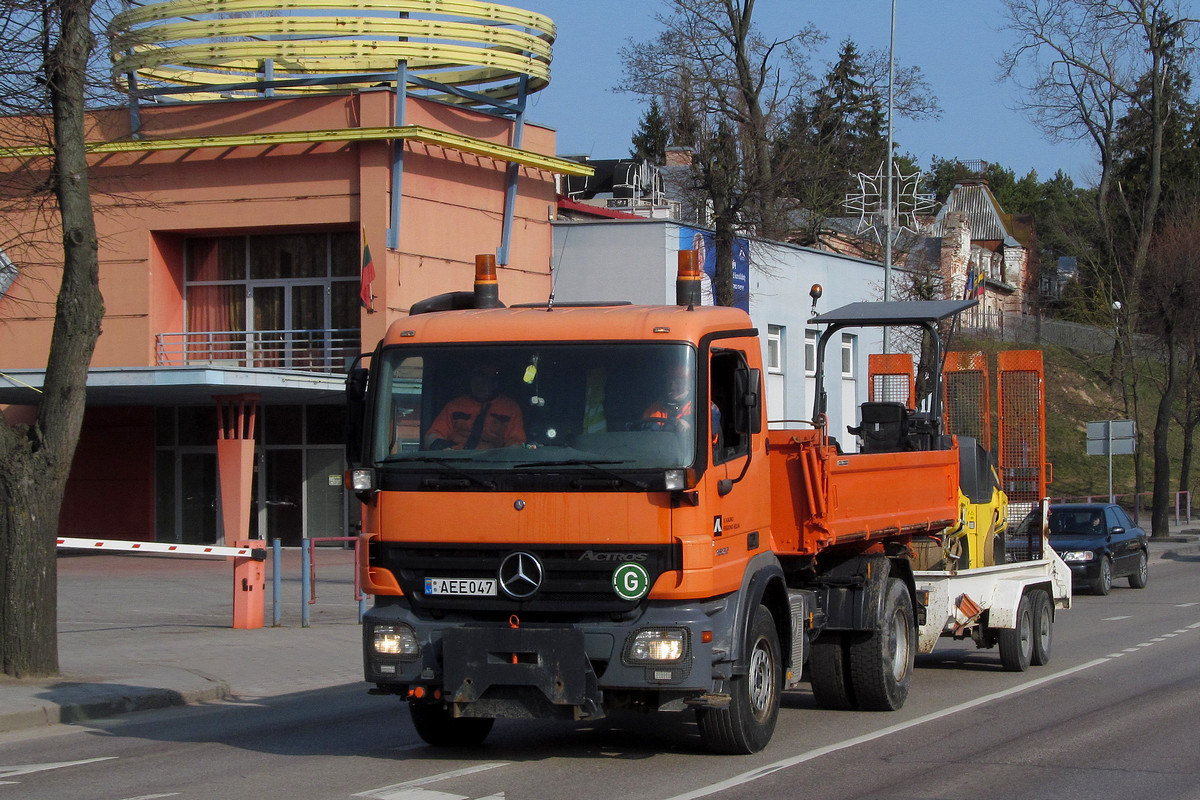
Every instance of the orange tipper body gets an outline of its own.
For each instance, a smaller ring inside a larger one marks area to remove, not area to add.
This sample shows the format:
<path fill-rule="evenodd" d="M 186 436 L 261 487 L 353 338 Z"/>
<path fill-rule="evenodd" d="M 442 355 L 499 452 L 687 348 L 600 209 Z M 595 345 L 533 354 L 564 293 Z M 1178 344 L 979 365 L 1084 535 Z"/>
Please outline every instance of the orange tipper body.
<path fill-rule="evenodd" d="M 496 291 L 443 295 L 414 305 L 347 380 L 349 487 L 362 503 L 366 559 L 361 582 L 376 601 L 363 620 L 365 676 L 377 693 L 400 695 L 408 703 L 417 732 L 430 744 L 481 742 L 496 717 L 595 719 L 613 709 L 694 710 L 704 744 L 718 752 L 749 753 L 765 747 L 773 732 L 783 690 L 797 684 L 809 663 L 815 693 L 824 705 L 884 710 L 902 706 L 911 677 L 918 614 L 910 543 L 956 522 L 958 445 L 939 431 L 937 417 L 901 404 L 864 404 L 862 434 L 870 452 L 842 454 L 824 429 L 768 431 L 760 339 L 748 315 L 737 309 L 699 306 L 695 253 L 684 252 L 674 306 L 497 307 Z M 850 308 L 850 317 L 831 324 L 818 346 L 817 387 L 825 345 L 837 329 L 876 312 Z M 960 304 L 933 304 L 918 323 L 955 313 Z M 899 324 L 902 303 L 885 305 L 884 324 Z"/>

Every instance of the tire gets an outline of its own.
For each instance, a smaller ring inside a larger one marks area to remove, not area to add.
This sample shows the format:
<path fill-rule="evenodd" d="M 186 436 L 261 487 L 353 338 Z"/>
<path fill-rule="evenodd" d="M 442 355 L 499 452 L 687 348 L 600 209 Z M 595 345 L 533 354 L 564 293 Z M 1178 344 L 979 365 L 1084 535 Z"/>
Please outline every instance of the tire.
<path fill-rule="evenodd" d="M 1097 595 L 1106 596 L 1110 594 L 1113 582 L 1113 570 L 1111 558 L 1107 556 L 1103 556 L 1100 566 L 1100 573 L 1096 580 L 1092 584 L 1092 592 Z"/>
<path fill-rule="evenodd" d="M 1051 657 L 1053 626 L 1053 610 L 1049 595 L 1046 591 L 1038 589 L 1032 592 L 1032 618 L 1033 646 L 1030 663 L 1035 666 L 1043 666 L 1049 663 Z"/>
<path fill-rule="evenodd" d="M 755 612 L 747 636 L 746 673 L 733 678 L 730 685 L 731 701 L 725 709 L 698 709 L 697 719 L 703 744 L 712 752 L 727 754 L 750 754 L 762 750 L 769 742 L 776 726 L 783 687 L 783 674 L 781 652 L 778 635 L 771 613 L 761 604 Z"/>
<path fill-rule="evenodd" d="M 486 738 L 493 727 L 494 719 L 490 718 L 462 717 L 453 717 L 448 707 L 440 703 L 409 701 L 409 707 L 414 727 L 421 739 L 431 746 L 440 747 L 472 747 L 480 745 Z"/>
<path fill-rule="evenodd" d="M 882 609 L 875 630 L 851 640 L 849 648 L 850 670 L 854 696 L 860 709 L 871 711 L 891 711 L 900 709 L 906 700 L 913 672 L 916 648 L 916 629 L 912 599 L 905 585 L 901 580 L 893 578 L 887 581 Z"/>
<path fill-rule="evenodd" d="M 1035 641 L 1033 613 L 1029 594 L 1024 594 L 1018 605 L 1014 629 L 998 629 L 997 634 L 1001 663 L 1006 671 L 1015 672 L 1025 672 L 1031 664 Z"/>
<path fill-rule="evenodd" d="M 849 655 L 844 637 L 839 634 L 826 633 L 822 635 L 813 643 L 809 659 L 809 675 L 814 699 L 821 708 L 832 710 L 855 710 L 858 706 L 854 696 L 849 667 Z"/>
<path fill-rule="evenodd" d="M 1133 573 L 1129 575 L 1128 580 L 1129 586 L 1134 589 L 1144 589 L 1148 584 L 1148 559 L 1145 551 L 1139 551 L 1137 567 Z"/>

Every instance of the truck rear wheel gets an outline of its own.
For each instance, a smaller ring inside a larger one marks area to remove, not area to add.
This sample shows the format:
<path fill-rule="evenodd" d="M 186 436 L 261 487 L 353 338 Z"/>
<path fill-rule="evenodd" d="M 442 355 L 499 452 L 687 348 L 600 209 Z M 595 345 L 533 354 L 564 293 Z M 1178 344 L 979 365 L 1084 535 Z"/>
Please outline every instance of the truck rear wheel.
<path fill-rule="evenodd" d="M 409 707 L 414 727 L 421 739 L 432 746 L 441 747 L 471 747 L 479 745 L 485 740 L 493 726 L 494 722 L 493 718 L 454 717 L 447 706 L 441 703 L 410 701 Z"/>
<path fill-rule="evenodd" d="M 849 649 L 850 669 L 854 696 L 862 710 L 879 711 L 899 710 L 906 700 L 914 666 L 916 647 L 916 631 L 912 600 L 905 585 L 900 579 L 888 579 L 880 616 L 874 630 L 859 638 L 852 639 Z"/>
<path fill-rule="evenodd" d="M 1015 627 L 1011 629 L 998 629 L 997 634 L 1001 662 L 1005 670 L 1015 672 L 1025 672 L 1031 664 L 1034 648 L 1035 632 L 1032 609 L 1029 594 L 1024 594 L 1020 600 L 1016 614 Z"/>
<path fill-rule="evenodd" d="M 746 674 L 732 678 L 729 705 L 721 709 L 697 709 L 697 719 L 702 740 L 710 751 L 728 754 L 748 754 L 760 751 L 770 740 L 777 722 L 783 684 L 781 651 L 777 632 L 771 613 L 761 604 L 754 613 L 747 638 Z"/>
<path fill-rule="evenodd" d="M 858 707 L 854 698 L 849 667 L 849 656 L 844 636 L 840 634 L 824 633 L 814 641 L 809 659 L 809 674 L 814 699 L 821 708 L 832 710 L 852 710 Z"/>

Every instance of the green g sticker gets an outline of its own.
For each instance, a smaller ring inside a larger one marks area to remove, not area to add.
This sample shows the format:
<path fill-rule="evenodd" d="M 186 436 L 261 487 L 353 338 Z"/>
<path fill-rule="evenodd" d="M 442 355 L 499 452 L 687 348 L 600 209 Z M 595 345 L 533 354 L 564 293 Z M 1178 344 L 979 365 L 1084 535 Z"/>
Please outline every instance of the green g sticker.
<path fill-rule="evenodd" d="M 649 576 L 647 570 L 638 563 L 627 563 L 621 565 L 613 572 L 612 585 L 615 592 L 619 597 L 625 600 L 636 600 L 647 594 L 649 587 Z"/>

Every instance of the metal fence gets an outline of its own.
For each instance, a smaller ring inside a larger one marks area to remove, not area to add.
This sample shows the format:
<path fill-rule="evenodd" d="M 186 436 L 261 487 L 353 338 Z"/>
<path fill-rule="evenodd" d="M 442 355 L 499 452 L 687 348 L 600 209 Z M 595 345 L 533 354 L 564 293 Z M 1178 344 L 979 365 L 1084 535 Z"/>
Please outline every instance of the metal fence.
<path fill-rule="evenodd" d="M 219 331 L 161 333 L 156 335 L 156 366 L 213 366 L 288 369 L 328 373 L 345 373 L 348 363 L 360 353 L 360 331 L 356 329 L 312 330 Z"/>

